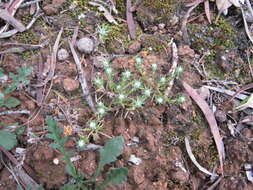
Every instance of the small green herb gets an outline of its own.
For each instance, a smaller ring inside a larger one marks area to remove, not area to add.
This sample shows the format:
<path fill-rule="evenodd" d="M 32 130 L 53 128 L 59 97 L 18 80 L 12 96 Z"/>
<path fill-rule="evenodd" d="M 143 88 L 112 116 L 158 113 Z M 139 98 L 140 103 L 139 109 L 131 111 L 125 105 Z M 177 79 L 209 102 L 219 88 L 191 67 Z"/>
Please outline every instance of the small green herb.
<path fill-rule="evenodd" d="M 70 159 L 70 154 L 66 151 L 64 146 L 68 138 L 62 136 L 62 129 L 58 127 L 56 121 L 51 117 L 47 117 L 47 128 L 49 132 L 47 135 L 47 137 L 53 140 L 51 147 L 58 150 L 63 154 L 64 158 L 63 158 L 66 162 L 66 170 L 68 174 L 74 178 L 74 182 L 66 184 L 60 190 L 92 190 L 95 184 L 95 190 L 100 190 L 110 184 L 121 184 L 125 182 L 127 178 L 128 172 L 127 168 L 111 168 L 105 180 L 98 184 L 96 181 L 96 178 L 100 173 L 105 165 L 116 161 L 118 156 L 122 153 L 124 145 L 124 140 L 122 136 L 113 138 L 108 141 L 103 148 L 99 150 L 100 155 L 100 159 L 98 164 L 98 168 L 91 179 L 86 179 L 83 174 L 78 172 L 73 164 Z M 90 121 L 90 126 L 91 130 L 96 130 L 99 125 L 95 120 Z M 81 139 L 78 142 L 78 146 L 82 149 L 85 145 L 85 140 Z"/>

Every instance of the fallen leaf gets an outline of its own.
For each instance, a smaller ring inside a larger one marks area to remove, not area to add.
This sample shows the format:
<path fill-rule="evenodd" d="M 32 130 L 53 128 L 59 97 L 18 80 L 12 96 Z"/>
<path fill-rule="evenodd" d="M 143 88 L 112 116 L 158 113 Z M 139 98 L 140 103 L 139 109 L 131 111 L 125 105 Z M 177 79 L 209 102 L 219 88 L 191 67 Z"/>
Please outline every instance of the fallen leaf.
<path fill-rule="evenodd" d="M 223 175 L 223 159 L 225 159 L 225 155 L 224 146 L 221 135 L 220 135 L 218 126 L 213 113 L 210 109 L 208 105 L 205 100 L 204 101 L 201 97 L 191 86 L 184 82 L 182 82 L 182 84 L 186 91 L 197 104 L 200 108 L 204 114 L 207 120 L 214 138 L 218 152 L 219 156 L 221 171 Z"/>

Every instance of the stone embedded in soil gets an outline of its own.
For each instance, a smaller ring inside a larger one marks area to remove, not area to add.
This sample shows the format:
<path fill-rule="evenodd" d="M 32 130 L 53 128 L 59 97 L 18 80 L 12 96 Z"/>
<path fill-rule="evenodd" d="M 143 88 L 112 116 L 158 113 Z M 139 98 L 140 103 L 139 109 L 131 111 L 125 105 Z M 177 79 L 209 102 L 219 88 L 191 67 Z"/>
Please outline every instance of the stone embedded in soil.
<path fill-rule="evenodd" d="M 34 159 L 38 161 L 41 160 L 48 160 L 46 161 L 53 159 L 54 155 L 54 153 L 52 149 L 48 147 L 42 146 L 39 145 L 39 147 L 38 145 L 34 153 L 33 154 Z"/>
<path fill-rule="evenodd" d="M 199 95 L 205 100 L 210 96 L 210 90 L 207 88 L 203 86 L 201 87 L 200 88 L 196 90 Z"/>
<path fill-rule="evenodd" d="M 221 110 L 217 110 L 214 114 L 217 121 L 221 123 L 225 122 L 226 120 L 227 122 L 227 117 L 226 112 L 225 112 Z"/>
<path fill-rule="evenodd" d="M 182 184 L 185 183 L 187 183 L 189 180 L 189 173 L 181 170 L 179 170 L 175 172 L 172 171 L 171 174 L 172 179 Z"/>
<path fill-rule="evenodd" d="M 69 56 L 69 54 L 67 50 L 62 48 L 57 52 L 57 57 L 59 61 L 63 61 L 67 59 Z"/>
<path fill-rule="evenodd" d="M 139 41 L 135 41 L 129 44 L 127 49 L 128 53 L 133 54 L 134 54 L 138 53 L 141 49 L 141 43 Z"/>
<path fill-rule="evenodd" d="M 89 54 L 94 50 L 95 46 L 94 42 L 91 38 L 87 37 L 85 37 L 80 39 L 79 39 L 76 44 L 79 51 L 83 53 Z"/>
<path fill-rule="evenodd" d="M 79 82 L 80 81 L 69 78 L 67 78 L 63 80 L 63 86 L 64 90 L 68 91 L 66 92 L 71 92 L 79 88 Z"/>

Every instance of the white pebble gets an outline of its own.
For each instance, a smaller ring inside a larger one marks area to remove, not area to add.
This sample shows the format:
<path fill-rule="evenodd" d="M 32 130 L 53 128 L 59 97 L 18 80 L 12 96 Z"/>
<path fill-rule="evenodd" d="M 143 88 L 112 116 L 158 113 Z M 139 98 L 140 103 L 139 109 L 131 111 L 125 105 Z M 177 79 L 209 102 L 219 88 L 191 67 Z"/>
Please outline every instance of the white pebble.
<path fill-rule="evenodd" d="M 59 164 L 59 159 L 58 158 L 54 158 L 53 161 L 54 164 L 57 165 Z"/>
<path fill-rule="evenodd" d="M 59 61 L 63 61 L 67 59 L 69 56 L 69 54 L 67 50 L 62 48 L 62 49 L 59 50 L 57 54 L 57 56 Z"/>
<path fill-rule="evenodd" d="M 90 53 L 94 50 L 94 41 L 88 37 L 84 37 L 77 41 L 77 44 L 76 44 L 79 51 L 83 53 L 89 54 Z"/>

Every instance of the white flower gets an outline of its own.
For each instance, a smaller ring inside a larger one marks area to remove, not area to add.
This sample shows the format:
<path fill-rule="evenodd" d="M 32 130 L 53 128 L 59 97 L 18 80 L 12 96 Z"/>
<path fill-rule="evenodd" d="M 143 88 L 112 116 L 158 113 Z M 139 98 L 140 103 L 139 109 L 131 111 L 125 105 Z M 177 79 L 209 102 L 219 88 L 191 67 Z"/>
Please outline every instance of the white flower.
<path fill-rule="evenodd" d="M 96 130 L 97 126 L 96 120 L 95 122 L 94 120 L 90 122 L 89 127 L 90 129 L 95 130 Z"/>
<path fill-rule="evenodd" d="M 105 110 L 104 108 L 98 108 L 98 112 L 100 115 L 104 115 L 106 111 Z"/>
<path fill-rule="evenodd" d="M 177 73 L 179 74 L 183 72 L 184 70 L 182 66 L 178 66 L 180 67 L 177 67 L 176 72 Z"/>
<path fill-rule="evenodd" d="M 165 77 L 161 77 L 160 79 L 160 83 L 165 83 L 166 82 L 166 78 Z"/>
<path fill-rule="evenodd" d="M 107 67 L 109 68 L 105 68 L 107 69 L 105 70 L 108 75 L 111 75 L 113 71 L 114 70 L 110 67 Z"/>
<path fill-rule="evenodd" d="M 85 14 L 81 13 L 82 14 L 78 15 L 78 20 L 82 20 L 80 19 L 85 18 Z"/>
<path fill-rule="evenodd" d="M 156 97 L 156 101 L 158 104 L 162 104 L 164 101 L 163 97 L 158 97 L 157 99 Z"/>
<path fill-rule="evenodd" d="M 117 85 L 116 88 L 118 90 L 122 89 L 122 86 L 121 85 Z"/>
<path fill-rule="evenodd" d="M 186 100 L 185 96 L 179 96 L 177 100 L 179 103 L 184 103 Z"/>
<path fill-rule="evenodd" d="M 123 94 L 119 94 L 118 98 L 121 100 L 123 100 L 125 97 L 125 95 Z"/>
<path fill-rule="evenodd" d="M 110 64 L 108 60 L 106 60 L 102 62 L 102 65 L 106 68 L 107 66 L 108 68 Z"/>
<path fill-rule="evenodd" d="M 78 147 L 83 148 L 81 147 L 85 146 L 85 141 L 83 139 L 79 139 L 81 140 L 78 140 L 77 145 Z"/>
<path fill-rule="evenodd" d="M 126 70 L 123 74 L 124 77 L 126 78 L 130 78 L 131 74 L 132 73 L 128 70 Z"/>
<path fill-rule="evenodd" d="M 158 65 L 154 63 L 154 64 L 151 65 L 151 66 L 153 70 L 157 70 L 158 66 Z"/>
<path fill-rule="evenodd" d="M 151 94 L 151 90 L 149 89 L 145 89 L 144 91 L 144 95 L 149 97 Z"/>
<path fill-rule="evenodd" d="M 133 86 L 135 86 L 133 87 L 137 89 L 141 87 L 141 85 L 142 85 L 140 81 L 135 81 Z"/>
<path fill-rule="evenodd" d="M 143 100 L 139 98 L 137 98 L 137 100 L 135 102 L 135 107 L 141 107 L 143 104 Z"/>
<path fill-rule="evenodd" d="M 141 64 L 142 63 L 142 59 L 139 57 L 138 56 L 135 60 L 137 64 Z"/>

